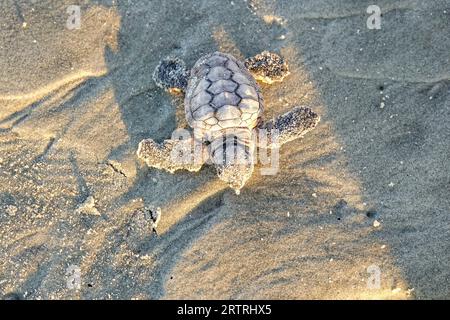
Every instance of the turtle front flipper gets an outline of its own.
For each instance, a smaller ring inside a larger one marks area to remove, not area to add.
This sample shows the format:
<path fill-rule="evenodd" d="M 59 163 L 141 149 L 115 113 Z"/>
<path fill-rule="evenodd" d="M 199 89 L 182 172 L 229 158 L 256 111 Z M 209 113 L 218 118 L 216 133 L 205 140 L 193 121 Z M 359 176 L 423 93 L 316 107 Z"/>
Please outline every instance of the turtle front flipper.
<path fill-rule="evenodd" d="M 155 69 L 153 74 L 153 78 L 156 84 L 161 88 L 166 90 L 170 92 L 183 92 L 186 90 L 189 74 L 189 72 L 184 61 L 178 58 L 174 57 L 168 57 L 160 62 Z"/>
<path fill-rule="evenodd" d="M 276 54 L 267 51 L 263 51 L 263 52 L 253 57 L 246 59 L 245 64 L 246 68 L 251 72 L 255 79 L 261 81 L 265 83 L 271 84 L 275 82 L 281 82 L 290 72 L 287 64 L 282 57 Z"/>
<path fill-rule="evenodd" d="M 316 127 L 320 120 L 320 116 L 311 110 L 310 108 L 297 106 L 290 111 L 267 122 L 258 128 L 258 146 L 264 148 L 276 148 L 288 142 L 301 137 Z"/>
<path fill-rule="evenodd" d="M 206 160 L 203 145 L 191 138 L 183 140 L 172 139 L 165 140 L 160 145 L 151 139 L 142 140 L 139 144 L 137 155 L 140 159 L 144 160 L 149 167 L 152 167 L 165 170 L 173 173 L 177 170 L 184 169 L 193 172 L 199 171 Z"/>

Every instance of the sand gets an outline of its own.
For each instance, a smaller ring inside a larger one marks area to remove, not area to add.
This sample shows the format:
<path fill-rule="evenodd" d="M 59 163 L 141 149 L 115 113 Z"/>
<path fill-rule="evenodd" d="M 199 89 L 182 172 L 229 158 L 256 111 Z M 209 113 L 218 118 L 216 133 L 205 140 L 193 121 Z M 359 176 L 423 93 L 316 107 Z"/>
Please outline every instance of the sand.
<path fill-rule="evenodd" d="M 450 38 L 450 1 L 376 1 L 382 12 L 381 30 L 368 30 L 366 9 L 373 1 L 290 0 L 108 1 L 10 1 L 0 3 L 0 295 L 12 299 L 262 299 L 427 299 L 450 298 Z M 212 166 L 195 173 L 180 171 L 174 175 L 147 167 L 134 156 L 139 140 L 150 137 L 161 142 L 177 127 L 184 126 L 182 97 L 169 95 L 156 86 L 150 77 L 159 60 L 170 55 L 180 56 L 191 67 L 200 56 L 218 49 L 244 59 L 265 50 L 277 51 L 288 61 L 292 74 L 281 83 L 262 85 L 267 118 L 286 112 L 294 105 L 308 105 L 322 116 L 321 124 L 304 138 L 285 145 L 280 152 L 279 174 L 265 177 L 257 170 L 239 196 L 217 179 Z M 79 3 L 82 15 L 80 29 L 67 29 L 67 6 Z M 149 215 L 141 215 L 144 207 L 161 208 L 161 217 L 155 234 Z M 379 273 L 379 287 L 369 285 Z M 79 271 L 78 281 L 73 281 L 75 269 Z"/>

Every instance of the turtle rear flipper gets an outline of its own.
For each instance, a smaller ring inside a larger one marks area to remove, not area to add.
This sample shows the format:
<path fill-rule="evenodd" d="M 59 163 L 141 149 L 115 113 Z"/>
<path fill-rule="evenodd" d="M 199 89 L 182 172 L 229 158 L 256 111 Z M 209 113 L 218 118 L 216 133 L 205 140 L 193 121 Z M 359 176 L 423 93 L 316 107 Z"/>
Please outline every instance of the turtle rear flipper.
<path fill-rule="evenodd" d="M 263 51 L 263 52 L 253 57 L 246 59 L 245 64 L 246 68 L 251 72 L 255 79 L 261 81 L 265 83 L 271 84 L 275 82 L 281 82 L 290 72 L 287 64 L 283 58 L 276 54 L 267 51 Z"/>
<path fill-rule="evenodd" d="M 178 58 L 174 57 L 168 57 L 160 62 L 155 69 L 153 74 L 153 78 L 155 82 L 159 87 L 164 89 L 170 92 L 183 92 L 186 90 L 189 74 L 189 72 L 184 61 Z"/>
<path fill-rule="evenodd" d="M 263 124 L 262 126 L 258 128 L 260 137 L 266 137 L 266 139 L 260 140 L 257 146 L 267 148 L 276 148 L 288 142 L 301 137 L 316 127 L 321 117 L 309 108 L 296 106 L 290 111 L 282 115 Z"/>
<path fill-rule="evenodd" d="M 149 167 L 152 167 L 165 170 L 173 173 L 177 170 L 184 169 L 193 172 L 199 171 L 205 161 L 203 146 L 197 143 L 192 139 L 178 140 L 173 139 L 165 140 L 160 145 L 151 139 L 145 139 L 140 142 L 137 152 L 137 156 L 146 162 Z"/>

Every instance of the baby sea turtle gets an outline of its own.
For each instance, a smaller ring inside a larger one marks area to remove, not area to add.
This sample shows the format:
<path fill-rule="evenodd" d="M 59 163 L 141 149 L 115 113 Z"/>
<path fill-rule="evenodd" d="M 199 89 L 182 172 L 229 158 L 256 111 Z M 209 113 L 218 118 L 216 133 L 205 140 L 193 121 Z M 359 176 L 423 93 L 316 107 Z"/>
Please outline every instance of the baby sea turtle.
<path fill-rule="evenodd" d="M 274 149 L 285 143 L 298 138 L 314 128 L 321 118 L 307 107 L 294 107 L 291 111 L 264 123 L 262 119 L 264 102 L 258 85 L 255 79 L 268 83 L 279 82 L 289 74 L 288 66 L 284 60 L 276 54 L 265 51 L 249 59 L 243 63 L 229 54 L 217 52 L 207 55 L 198 60 L 189 73 L 184 62 L 178 58 L 168 58 L 160 62 L 156 68 L 153 77 L 158 86 L 172 92 L 185 92 L 184 104 L 187 122 L 193 130 L 193 136 L 184 130 L 176 130 L 171 139 L 159 144 L 150 138 L 140 142 L 137 153 L 138 157 L 144 160 L 148 166 L 167 170 L 172 173 L 177 170 L 184 169 L 198 172 L 204 163 L 212 164 L 216 167 L 218 176 L 238 193 L 252 174 L 255 162 L 255 154 L 258 147 Z M 255 139 L 264 135 L 265 139 Z"/>

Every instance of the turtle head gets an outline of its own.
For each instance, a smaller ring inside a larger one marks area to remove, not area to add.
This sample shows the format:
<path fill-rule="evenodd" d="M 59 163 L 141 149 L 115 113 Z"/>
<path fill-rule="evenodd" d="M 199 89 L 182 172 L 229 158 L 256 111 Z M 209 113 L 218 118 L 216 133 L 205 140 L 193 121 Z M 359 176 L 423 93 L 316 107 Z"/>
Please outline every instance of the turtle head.
<path fill-rule="evenodd" d="M 239 194 L 241 189 L 252 175 L 254 168 L 253 154 L 254 150 L 254 143 L 251 138 L 251 134 L 248 129 L 246 130 L 236 129 L 231 132 L 223 133 L 212 141 L 209 147 L 211 159 L 217 170 L 218 177 L 227 184 Z"/>
<path fill-rule="evenodd" d="M 240 189 L 245 185 L 247 181 L 251 176 L 253 172 L 253 167 L 254 169 L 253 163 L 249 163 L 248 165 L 242 164 L 217 165 L 216 166 L 218 176 L 220 179 L 228 184 L 230 188 L 234 189 L 237 195 L 241 194 L 240 193 Z"/>

